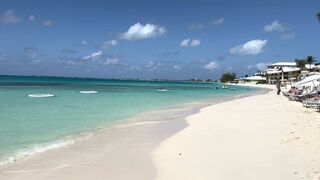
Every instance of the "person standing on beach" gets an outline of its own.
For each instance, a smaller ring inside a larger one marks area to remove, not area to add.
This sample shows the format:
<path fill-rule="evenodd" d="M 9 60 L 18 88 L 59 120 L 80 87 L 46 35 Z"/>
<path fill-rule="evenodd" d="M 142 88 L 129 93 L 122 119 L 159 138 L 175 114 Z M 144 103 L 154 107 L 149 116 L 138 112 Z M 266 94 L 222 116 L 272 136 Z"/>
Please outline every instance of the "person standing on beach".
<path fill-rule="evenodd" d="M 281 89 L 281 82 L 278 80 L 276 85 L 277 89 L 277 95 L 280 95 Z"/>

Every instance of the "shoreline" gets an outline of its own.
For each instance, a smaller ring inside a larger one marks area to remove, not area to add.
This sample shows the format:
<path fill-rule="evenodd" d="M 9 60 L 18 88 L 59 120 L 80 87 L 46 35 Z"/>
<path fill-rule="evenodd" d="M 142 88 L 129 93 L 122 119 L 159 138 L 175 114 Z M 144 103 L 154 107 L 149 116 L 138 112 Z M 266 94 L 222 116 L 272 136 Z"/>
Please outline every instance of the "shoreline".
<path fill-rule="evenodd" d="M 0 164 L 0 169 L 12 165 L 16 162 L 40 153 L 44 153 L 48 151 L 61 148 L 65 146 L 69 146 L 75 143 L 78 143 L 83 140 L 89 138 L 97 133 L 108 131 L 115 127 L 123 127 L 132 126 L 133 124 L 154 123 L 154 121 L 144 122 L 143 117 L 144 115 L 153 114 L 158 114 L 158 112 L 164 112 L 172 110 L 170 109 L 175 109 L 188 108 L 187 112 L 181 112 L 187 114 L 179 115 L 183 118 L 194 113 L 197 113 L 201 108 L 222 102 L 245 97 L 265 92 L 260 91 L 252 93 L 253 92 L 237 95 L 233 95 L 230 97 L 227 96 L 226 99 L 220 97 L 213 100 L 200 100 L 168 106 L 168 107 L 161 108 L 139 113 L 131 117 L 109 123 L 100 127 L 91 130 L 85 131 L 81 131 L 77 133 L 71 134 L 57 139 L 51 140 L 47 142 L 35 144 L 26 148 L 22 149 L 18 149 L 13 152 L 7 156 L 1 159 Z"/>
<path fill-rule="evenodd" d="M 217 104 L 226 101 L 222 99 L 206 102 L 205 100 L 202 104 L 198 102 L 197 106 L 195 107 L 194 103 L 188 103 L 183 106 L 190 106 L 193 108 L 185 107 L 190 109 L 184 114 L 178 113 L 180 117 L 170 117 L 175 119 L 167 121 L 167 117 L 161 117 L 160 120 L 138 121 L 127 121 L 123 123 L 119 123 L 112 126 L 114 132 L 110 134 L 107 128 L 100 128 L 90 136 L 95 136 L 76 141 L 68 145 L 58 148 L 54 148 L 44 152 L 34 154 L 28 157 L 24 157 L 24 158 L 13 163 L 5 165 L 0 168 L 0 177 L 11 179 L 6 175 L 10 176 L 16 173 L 21 173 L 26 174 L 34 172 L 34 171 L 29 168 L 30 164 L 36 164 L 43 163 L 41 159 L 54 159 L 55 156 L 61 156 L 60 153 L 64 154 L 63 150 L 64 151 L 72 155 L 72 151 L 78 151 L 74 149 L 79 145 L 81 148 L 81 144 L 87 144 L 87 146 L 94 146 L 94 143 L 89 141 L 95 140 L 94 141 L 102 142 L 111 139 L 111 142 L 116 142 L 117 140 L 112 139 L 114 137 L 119 138 L 124 138 L 120 136 L 129 136 L 118 134 L 125 129 L 132 129 L 128 130 L 135 135 L 138 135 L 134 133 L 139 129 L 143 129 L 144 133 L 149 136 L 150 141 L 154 141 L 153 144 L 153 148 L 149 148 L 147 153 L 151 154 L 152 151 L 160 142 L 176 133 L 185 128 L 185 118 L 193 114 L 197 113 L 204 107 L 210 106 L 213 104 Z M 264 93 L 264 91 L 258 91 L 258 92 L 246 94 L 243 94 L 239 96 L 230 97 L 227 101 L 229 101 L 234 99 L 243 98 L 248 96 L 252 96 L 256 94 Z M 39 168 L 35 172 L 42 171 L 50 171 L 53 164 L 47 166 L 49 167 L 44 169 Z M 142 117 L 149 118 L 147 113 L 142 113 Z M 138 134 L 141 137 L 136 137 L 144 142 L 145 138 Z M 156 110 L 148 114 L 150 115 L 155 115 Z M 157 133 L 150 132 L 152 129 L 158 131 Z M 143 165 L 146 166 L 152 166 L 152 162 L 149 162 L 149 165 Z M 165 111 L 169 109 L 162 109 L 159 111 Z M 59 162 L 53 167 L 58 167 Z M 115 144 L 109 144 L 110 147 Z M 141 156 L 145 156 L 146 151 L 145 153 Z M 167 132 L 163 132 L 164 129 Z M 62 164 L 66 164 L 64 161 Z M 160 114 L 164 114 L 160 112 Z M 54 170 L 57 168 L 53 168 Z"/>

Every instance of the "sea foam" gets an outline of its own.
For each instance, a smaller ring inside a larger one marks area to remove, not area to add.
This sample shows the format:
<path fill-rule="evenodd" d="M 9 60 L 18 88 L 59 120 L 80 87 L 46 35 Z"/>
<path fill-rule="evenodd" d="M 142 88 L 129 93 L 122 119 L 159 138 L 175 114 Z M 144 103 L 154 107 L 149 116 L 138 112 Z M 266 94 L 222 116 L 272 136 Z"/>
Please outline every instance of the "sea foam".
<path fill-rule="evenodd" d="M 54 149 L 57 149 L 63 147 L 67 145 L 73 144 L 76 141 L 72 139 L 68 139 L 66 140 L 60 140 L 49 142 L 47 143 L 34 145 L 28 148 L 24 148 L 16 151 L 10 155 L 9 155 L 5 157 L 0 160 L 0 167 L 8 164 L 16 162 L 16 161 L 36 154 L 39 153 Z"/>
<path fill-rule="evenodd" d="M 55 97 L 55 95 L 53 94 L 30 94 L 27 96 L 34 98 L 42 98 Z"/>
<path fill-rule="evenodd" d="M 97 91 L 80 91 L 81 94 L 97 94 L 99 92 Z"/>

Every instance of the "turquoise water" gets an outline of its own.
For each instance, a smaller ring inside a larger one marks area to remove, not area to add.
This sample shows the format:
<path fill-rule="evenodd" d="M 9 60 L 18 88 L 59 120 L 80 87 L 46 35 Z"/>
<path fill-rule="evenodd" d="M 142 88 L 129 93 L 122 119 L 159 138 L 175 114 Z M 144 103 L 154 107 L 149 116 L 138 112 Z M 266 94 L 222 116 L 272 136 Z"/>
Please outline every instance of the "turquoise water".
<path fill-rule="evenodd" d="M 162 108 L 168 107 L 182 103 L 226 97 L 255 92 L 257 89 L 243 88 L 237 87 L 237 90 L 224 89 L 222 90 L 216 90 L 211 87 L 216 86 L 221 86 L 220 84 L 210 83 L 170 82 L 134 81 L 67 78 L 29 77 L 7 76 L 0 76 L 0 161 L 4 162 L 8 161 L 8 157 L 12 158 L 18 155 L 23 156 L 29 151 L 39 151 L 66 143 L 58 140 L 72 135 L 89 131 L 106 126 L 113 123 L 122 121 L 139 113 Z M 27 95 L 36 93 L 50 93 L 55 95 L 55 97 L 47 98 L 32 98 Z M 100 92 L 97 94 L 81 94 L 79 92 L 84 90 L 94 90 Z M 156 90 L 166 88 L 168 92 L 160 92 Z"/>

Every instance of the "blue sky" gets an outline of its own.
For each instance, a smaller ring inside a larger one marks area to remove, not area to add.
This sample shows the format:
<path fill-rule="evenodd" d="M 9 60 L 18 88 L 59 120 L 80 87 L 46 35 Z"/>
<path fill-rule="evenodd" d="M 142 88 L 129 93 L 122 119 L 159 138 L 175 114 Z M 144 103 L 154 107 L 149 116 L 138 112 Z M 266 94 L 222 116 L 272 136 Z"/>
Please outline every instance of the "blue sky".
<path fill-rule="evenodd" d="M 281 61 L 291 61 L 311 55 L 320 61 L 320 24 L 315 16 L 320 9 L 320 0 L 236 0 L 187 0 L 183 1 L 173 0 L 152 1 L 142 0 L 131 1 L 127 0 L 107 1 L 98 0 L 82 1 L 71 0 L 67 1 L 61 0 L 48 1 L 36 0 L 23 1 L 17 0 L 5 0 L 0 2 L 0 74 L 29 75 L 44 75 L 90 77 L 113 78 L 142 78 L 146 79 L 159 78 L 173 79 L 206 78 L 217 79 L 223 72 L 235 72 L 240 75 L 251 74 L 264 67 L 269 63 Z"/>

